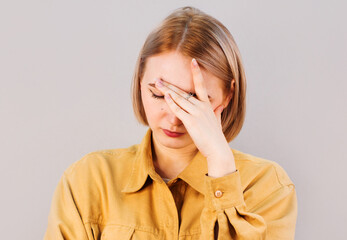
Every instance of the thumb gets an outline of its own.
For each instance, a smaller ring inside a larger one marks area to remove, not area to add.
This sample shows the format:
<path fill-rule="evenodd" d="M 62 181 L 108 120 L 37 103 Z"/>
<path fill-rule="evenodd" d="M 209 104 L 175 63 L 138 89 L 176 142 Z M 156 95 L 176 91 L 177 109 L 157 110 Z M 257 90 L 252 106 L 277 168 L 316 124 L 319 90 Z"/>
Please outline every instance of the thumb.
<path fill-rule="evenodd" d="M 219 123 L 220 125 L 221 123 L 221 114 L 224 109 L 224 106 L 222 105 L 218 107 L 215 109 L 215 115 Z"/>

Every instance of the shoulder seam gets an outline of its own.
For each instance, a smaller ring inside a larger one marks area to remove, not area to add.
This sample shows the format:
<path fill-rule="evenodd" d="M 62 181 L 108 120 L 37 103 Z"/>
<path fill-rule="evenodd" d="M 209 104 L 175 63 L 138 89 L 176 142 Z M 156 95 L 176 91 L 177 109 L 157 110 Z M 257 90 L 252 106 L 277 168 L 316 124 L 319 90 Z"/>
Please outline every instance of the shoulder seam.
<path fill-rule="evenodd" d="M 279 183 L 283 186 L 287 186 L 292 184 L 294 185 L 293 181 L 290 179 L 287 173 L 283 168 L 281 165 L 276 162 L 272 162 L 274 163 L 272 165 L 276 173 L 276 177 L 277 177 Z M 285 177 L 285 180 L 288 180 L 284 182 L 287 182 L 285 183 L 280 180 L 281 178 L 280 179 L 278 170 L 280 169 L 281 171 L 282 169 Z"/>
<path fill-rule="evenodd" d="M 275 165 L 273 164 L 272 163 L 272 168 L 273 168 L 276 174 L 277 179 L 279 183 L 282 187 L 285 186 L 281 181 L 279 177 L 277 169 Z"/>
<path fill-rule="evenodd" d="M 288 185 L 294 183 L 289 179 L 290 180 L 287 184 L 283 182 L 279 176 L 279 168 L 282 168 L 285 173 L 286 173 L 284 169 L 278 163 L 274 161 L 262 158 L 257 157 L 255 158 L 260 160 L 262 161 L 257 161 L 253 159 L 244 158 L 238 159 L 236 160 L 239 161 L 247 162 L 251 162 L 254 164 L 266 166 L 266 165 L 271 167 L 275 172 L 278 183 L 282 186 Z"/>

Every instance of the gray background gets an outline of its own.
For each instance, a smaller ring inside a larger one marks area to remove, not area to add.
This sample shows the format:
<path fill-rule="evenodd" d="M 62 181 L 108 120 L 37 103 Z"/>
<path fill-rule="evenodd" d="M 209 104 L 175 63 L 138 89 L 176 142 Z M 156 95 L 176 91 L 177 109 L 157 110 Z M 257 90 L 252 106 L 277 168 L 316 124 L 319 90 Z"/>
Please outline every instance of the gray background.
<path fill-rule="evenodd" d="M 1 189 L 0 216 L 1 239 L 42 239 L 47 225 L 47 218 L 54 190 L 64 170 L 87 153 L 97 150 L 124 147 L 140 142 L 147 128 L 139 125 L 133 115 L 130 97 L 130 85 L 137 55 L 149 31 L 173 10 L 181 6 L 192 5 L 217 18 L 228 27 L 237 42 L 244 60 L 248 84 L 247 99 L 247 117 L 241 133 L 230 145 L 238 150 L 278 162 L 287 172 L 296 185 L 299 209 L 296 235 L 296 239 L 346 239 L 347 231 L 346 145 L 347 127 L 346 100 L 347 50 L 346 3 L 342 1 L 161 1 L 99 1 L 83 0 L 21 1 L 13 0 L 0 2 L 0 136 L 1 156 L 0 185 Z"/>

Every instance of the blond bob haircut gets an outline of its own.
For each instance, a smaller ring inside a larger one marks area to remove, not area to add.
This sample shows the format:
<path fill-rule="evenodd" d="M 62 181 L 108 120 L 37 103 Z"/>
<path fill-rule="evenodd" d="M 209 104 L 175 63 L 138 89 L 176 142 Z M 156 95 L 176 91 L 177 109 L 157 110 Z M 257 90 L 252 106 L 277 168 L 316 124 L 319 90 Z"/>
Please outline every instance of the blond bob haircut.
<path fill-rule="evenodd" d="M 171 51 L 178 51 L 183 55 L 197 60 L 201 68 L 211 73 L 223 81 L 224 92 L 226 97 L 231 91 L 231 83 L 234 78 L 235 82 L 233 97 L 223 111 L 221 117 L 222 130 L 228 142 L 232 141 L 240 132 L 244 122 L 246 102 L 245 98 L 246 92 L 246 79 L 241 57 L 239 50 L 231 34 L 223 24 L 211 16 L 198 9 L 188 6 L 177 9 L 164 19 L 161 24 L 152 31 L 148 36 L 140 52 L 136 64 L 131 89 L 132 100 L 134 112 L 136 117 L 141 124 L 148 126 L 148 123 L 141 98 L 141 92 L 140 83 L 143 77 L 146 66 L 146 60 L 150 57 L 159 54 Z"/>

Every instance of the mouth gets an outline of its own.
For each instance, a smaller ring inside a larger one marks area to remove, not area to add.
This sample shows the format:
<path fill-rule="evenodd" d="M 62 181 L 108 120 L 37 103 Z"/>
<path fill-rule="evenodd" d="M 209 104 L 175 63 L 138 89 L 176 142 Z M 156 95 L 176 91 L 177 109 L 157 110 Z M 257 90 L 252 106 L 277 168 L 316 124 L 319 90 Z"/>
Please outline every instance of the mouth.
<path fill-rule="evenodd" d="M 170 137 L 179 137 L 183 135 L 184 135 L 184 133 L 174 132 L 168 131 L 170 130 L 162 129 L 165 134 Z"/>

